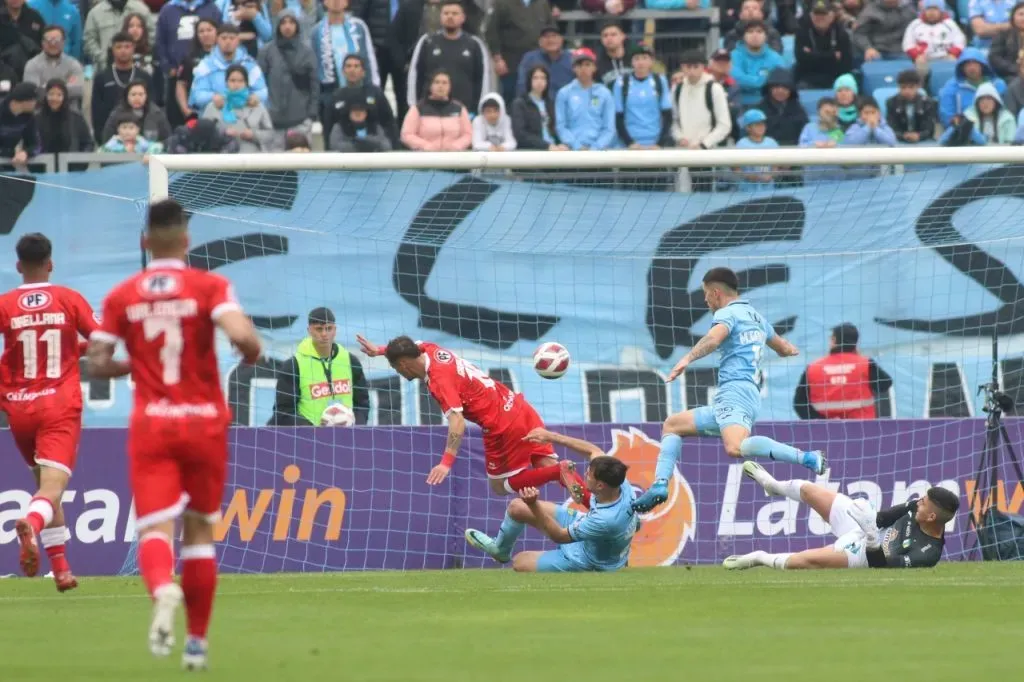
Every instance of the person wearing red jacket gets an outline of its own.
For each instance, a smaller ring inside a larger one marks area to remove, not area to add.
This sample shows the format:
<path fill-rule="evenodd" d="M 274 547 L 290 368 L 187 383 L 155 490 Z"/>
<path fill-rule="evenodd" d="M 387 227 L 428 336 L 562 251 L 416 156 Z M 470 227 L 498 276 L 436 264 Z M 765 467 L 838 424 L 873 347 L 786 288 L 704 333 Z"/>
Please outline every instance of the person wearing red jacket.
<path fill-rule="evenodd" d="M 859 332 L 853 324 L 843 322 L 832 330 L 829 355 L 814 362 L 803 373 L 794 395 L 794 409 L 801 419 L 873 419 L 877 417 L 875 403 L 878 397 L 887 393 L 892 385 L 892 378 L 871 359 L 859 353 L 857 347 Z"/>

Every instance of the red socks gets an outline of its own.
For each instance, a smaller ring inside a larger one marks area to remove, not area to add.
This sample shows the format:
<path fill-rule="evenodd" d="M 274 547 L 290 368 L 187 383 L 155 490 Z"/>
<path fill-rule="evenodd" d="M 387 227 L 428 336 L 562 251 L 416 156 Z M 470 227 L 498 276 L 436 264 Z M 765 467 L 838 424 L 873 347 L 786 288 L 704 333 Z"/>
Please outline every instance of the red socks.
<path fill-rule="evenodd" d="M 71 571 L 70 566 L 66 558 L 66 552 L 65 543 L 68 537 L 67 530 L 65 526 L 46 528 L 39 534 L 41 542 L 49 558 L 52 571 L 56 574 Z"/>
<path fill-rule="evenodd" d="M 195 545 L 183 547 L 180 554 L 182 563 L 181 585 L 184 595 L 187 617 L 187 631 L 189 636 L 201 639 L 206 638 L 212 611 L 217 582 L 217 570 L 214 545 Z"/>
<path fill-rule="evenodd" d="M 173 552 L 170 539 L 162 533 L 151 532 L 146 534 L 141 538 L 138 551 L 138 560 L 141 574 L 151 598 L 156 589 L 172 581 L 172 574 L 174 561 Z"/>
<path fill-rule="evenodd" d="M 25 519 L 32 527 L 36 535 L 40 535 L 45 528 L 52 522 L 54 515 L 54 507 L 50 500 L 43 497 L 33 497 L 30 502 Z"/>
<path fill-rule="evenodd" d="M 527 469 L 506 479 L 507 487 L 514 491 L 518 491 L 527 487 L 539 487 L 547 483 L 560 480 L 561 470 L 558 465 L 553 465 L 545 467 L 532 469 Z"/>

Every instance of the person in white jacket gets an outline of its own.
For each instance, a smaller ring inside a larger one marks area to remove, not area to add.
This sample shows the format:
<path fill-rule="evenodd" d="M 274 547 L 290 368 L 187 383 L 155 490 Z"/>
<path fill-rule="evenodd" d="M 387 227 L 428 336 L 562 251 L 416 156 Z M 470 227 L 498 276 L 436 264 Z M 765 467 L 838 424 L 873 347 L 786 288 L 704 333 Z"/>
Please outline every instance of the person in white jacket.
<path fill-rule="evenodd" d="M 486 94 L 481 100 L 479 107 L 480 114 L 472 120 L 472 150 L 477 151 L 511 151 L 517 149 L 517 143 L 513 134 L 511 117 L 507 114 L 504 99 L 499 93 Z"/>
<path fill-rule="evenodd" d="M 912 21 L 905 31 L 902 48 L 913 61 L 917 70 L 924 79 L 929 71 L 929 62 L 940 60 L 956 60 L 966 45 L 966 37 L 955 21 L 947 11 L 944 0 L 923 0 L 919 17 Z"/>
<path fill-rule="evenodd" d="M 722 145 L 727 139 L 732 129 L 732 122 L 727 95 L 721 84 L 710 74 L 705 71 L 705 60 L 702 50 L 684 52 L 681 61 L 682 81 L 673 88 L 672 97 L 673 115 L 672 136 L 678 147 L 688 149 L 710 149 Z M 679 191 L 712 191 L 713 177 L 710 168 L 690 168 L 688 173 L 680 173 Z"/>

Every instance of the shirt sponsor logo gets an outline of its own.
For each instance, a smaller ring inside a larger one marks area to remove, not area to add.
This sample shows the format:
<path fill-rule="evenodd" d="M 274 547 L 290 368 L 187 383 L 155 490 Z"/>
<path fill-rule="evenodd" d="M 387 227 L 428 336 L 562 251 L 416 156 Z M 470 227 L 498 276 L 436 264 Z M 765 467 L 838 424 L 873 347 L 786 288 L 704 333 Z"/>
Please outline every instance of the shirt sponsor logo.
<path fill-rule="evenodd" d="M 52 303 L 53 299 L 52 295 L 48 292 L 41 289 L 29 291 L 21 295 L 18 299 L 18 304 L 21 309 L 27 311 L 35 311 L 47 307 Z"/>
<path fill-rule="evenodd" d="M 215 418 L 220 415 L 217 405 L 213 403 L 190 404 L 186 403 L 171 403 L 165 400 L 148 403 L 145 408 L 145 415 L 149 417 L 166 418 L 181 418 L 192 417 Z"/>
<path fill-rule="evenodd" d="M 318 399 L 335 395 L 351 394 L 351 381 L 342 379 L 332 381 L 330 385 L 326 382 L 322 382 L 310 385 L 310 392 L 312 399 Z"/>
<path fill-rule="evenodd" d="M 26 391 L 22 389 L 16 392 L 10 392 L 6 394 L 6 400 L 13 402 L 30 402 L 42 397 L 53 395 L 57 392 L 55 388 L 48 388 L 40 391 Z"/>

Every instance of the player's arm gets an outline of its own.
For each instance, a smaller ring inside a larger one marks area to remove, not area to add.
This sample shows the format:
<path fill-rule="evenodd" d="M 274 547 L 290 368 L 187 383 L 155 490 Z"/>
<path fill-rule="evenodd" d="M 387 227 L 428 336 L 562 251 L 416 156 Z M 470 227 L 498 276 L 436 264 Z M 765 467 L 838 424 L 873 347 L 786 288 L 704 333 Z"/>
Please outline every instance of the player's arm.
<path fill-rule="evenodd" d="M 246 363 L 253 364 L 258 361 L 262 351 L 260 338 L 250 320 L 238 307 L 216 312 L 214 318 L 217 325 L 226 335 L 234 346 L 238 349 Z"/>
<path fill-rule="evenodd" d="M 776 334 L 766 341 L 766 345 L 776 353 L 779 357 L 793 357 L 799 355 L 799 350 L 796 346 L 780 335 Z"/>
<path fill-rule="evenodd" d="M 448 425 L 448 434 L 444 453 L 441 462 L 432 469 L 427 479 L 428 485 L 437 485 L 444 481 L 455 461 L 456 456 L 466 431 L 466 421 L 460 409 L 452 409 L 447 413 Z"/>
<path fill-rule="evenodd" d="M 605 455 L 604 451 L 597 446 L 587 441 L 556 433 L 543 428 L 536 428 L 524 437 L 525 441 L 541 444 L 553 444 L 562 446 L 586 456 L 588 460 L 596 457 Z"/>
<path fill-rule="evenodd" d="M 892 526 L 900 519 L 908 514 L 917 514 L 918 499 L 916 498 L 905 503 L 888 508 L 877 513 L 875 523 L 878 528 L 886 528 Z"/>
<path fill-rule="evenodd" d="M 669 375 L 667 381 L 672 381 L 680 375 L 692 363 L 714 352 L 728 337 L 730 330 L 726 324 L 716 323 L 711 328 L 707 334 L 699 340 L 683 358 L 678 362 Z"/>
<path fill-rule="evenodd" d="M 557 544 L 567 544 L 575 541 L 567 528 L 561 526 L 550 511 L 550 507 L 539 503 L 539 491 L 531 486 L 520 490 L 520 497 L 532 511 L 536 522 L 535 526 Z"/>
<path fill-rule="evenodd" d="M 87 370 L 90 377 L 95 378 L 116 378 L 130 374 L 130 366 L 127 361 L 117 360 L 113 358 L 116 346 L 117 339 L 101 329 L 92 333 L 86 350 Z"/>

